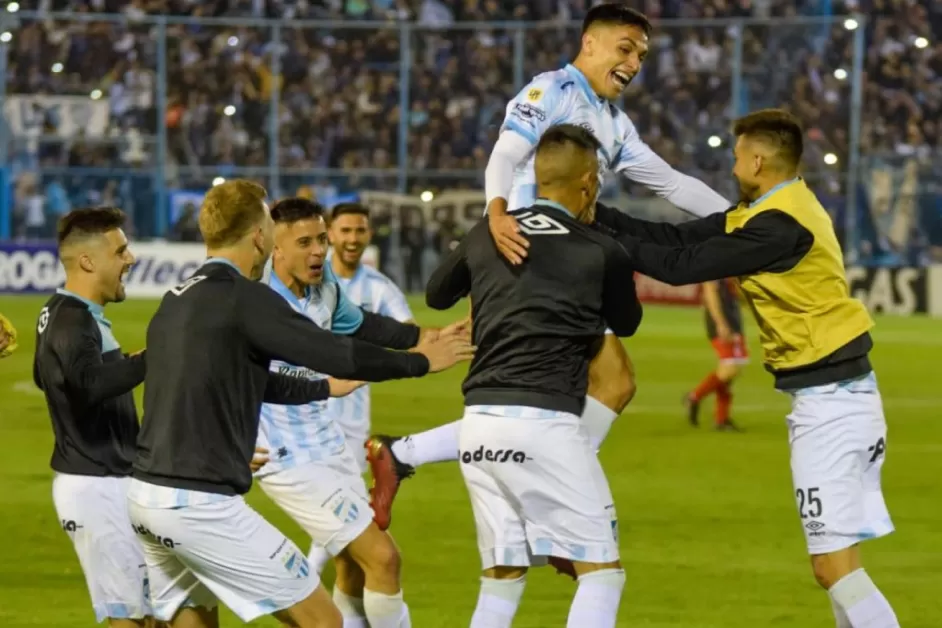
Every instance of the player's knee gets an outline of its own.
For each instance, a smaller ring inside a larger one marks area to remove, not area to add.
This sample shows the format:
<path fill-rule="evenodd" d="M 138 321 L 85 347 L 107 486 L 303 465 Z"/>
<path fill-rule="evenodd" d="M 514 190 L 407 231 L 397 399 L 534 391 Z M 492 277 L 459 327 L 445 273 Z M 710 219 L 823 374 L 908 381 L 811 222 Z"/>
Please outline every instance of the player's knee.
<path fill-rule="evenodd" d="M 365 584 L 365 574 L 358 564 L 347 554 L 343 552 L 334 558 L 335 572 L 335 586 L 340 588 L 340 590 L 349 595 L 361 594 Z"/>
<path fill-rule="evenodd" d="M 528 567 L 512 566 L 496 566 L 482 570 L 482 577 L 493 580 L 519 580 L 524 579 L 528 571 Z"/>
<path fill-rule="evenodd" d="M 861 567 L 858 550 L 856 546 L 826 554 L 812 555 L 811 560 L 812 568 L 815 578 L 819 585 L 825 589 L 829 589 L 840 580 Z"/>
<path fill-rule="evenodd" d="M 591 362 L 589 368 L 589 383 L 588 394 L 612 410 L 620 413 L 634 397 L 637 389 L 634 368 L 626 351 L 617 337 L 609 335 L 605 339 L 602 349 Z"/>
<path fill-rule="evenodd" d="M 717 367 L 716 372 L 717 378 L 724 382 L 732 382 L 739 374 L 741 370 L 741 366 L 738 363 L 724 362 Z"/>
<path fill-rule="evenodd" d="M 368 549 L 359 553 L 356 560 L 359 566 L 367 576 L 383 577 L 398 580 L 401 567 L 401 556 L 398 549 L 390 536 L 382 532 L 379 536 L 374 534 Z"/>

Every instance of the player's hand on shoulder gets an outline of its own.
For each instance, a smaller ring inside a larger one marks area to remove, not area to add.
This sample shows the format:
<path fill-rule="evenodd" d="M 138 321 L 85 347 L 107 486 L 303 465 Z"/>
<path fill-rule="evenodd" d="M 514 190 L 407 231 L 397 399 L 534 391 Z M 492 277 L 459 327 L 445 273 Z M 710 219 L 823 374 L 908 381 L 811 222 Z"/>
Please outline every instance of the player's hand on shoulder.
<path fill-rule="evenodd" d="M 460 362 L 469 360 L 473 357 L 475 348 L 470 344 L 470 340 L 460 335 L 452 334 L 447 335 L 440 334 L 433 340 L 427 339 L 415 347 L 412 351 L 423 355 L 429 360 L 429 372 L 439 372 L 447 369 Z"/>
<path fill-rule="evenodd" d="M 263 467 L 269 460 L 269 455 L 268 457 L 269 450 L 262 447 L 256 447 L 252 460 L 250 462 L 250 468 L 253 474 Z"/>
<path fill-rule="evenodd" d="M 505 257 L 511 264 L 518 265 L 522 263 L 527 255 L 528 241 L 522 234 L 515 218 L 506 211 L 506 202 L 504 202 L 502 210 L 497 208 L 492 200 L 492 206 L 489 206 L 487 215 L 489 231 L 501 255 Z"/>
<path fill-rule="evenodd" d="M 330 397 L 342 397 L 348 395 L 366 384 L 366 382 L 362 381 L 345 380 L 329 377 L 327 378 Z"/>
<path fill-rule="evenodd" d="M 0 313 L 0 358 L 9 357 L 17 348 L 17 333 L 11 322 Z"/>

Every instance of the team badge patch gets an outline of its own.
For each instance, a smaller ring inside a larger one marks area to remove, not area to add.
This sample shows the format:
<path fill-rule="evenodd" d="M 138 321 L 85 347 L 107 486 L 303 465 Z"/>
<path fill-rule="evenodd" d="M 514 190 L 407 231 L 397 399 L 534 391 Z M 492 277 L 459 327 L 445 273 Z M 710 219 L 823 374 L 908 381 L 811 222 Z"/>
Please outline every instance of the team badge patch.
<path fill-rule="evenodd" d="M 527 96 L 527 100 L 531 102 L 537 102 L 541 99 L 543 95 L 543 91 L 537 88 L 533 88 L 528 91 Z"/>

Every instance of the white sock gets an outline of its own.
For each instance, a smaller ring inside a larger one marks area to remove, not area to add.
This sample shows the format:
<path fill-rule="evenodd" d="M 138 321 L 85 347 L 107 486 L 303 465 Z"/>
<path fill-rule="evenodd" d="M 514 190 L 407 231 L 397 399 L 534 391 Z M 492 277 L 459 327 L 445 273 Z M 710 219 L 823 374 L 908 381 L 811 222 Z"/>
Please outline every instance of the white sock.
<path fill-rule="evenodd" d="M 312 543 L 308 558 L 310 564 L 316 573 L 320 575 L 327 563 L 331 558 L 331 556 L 325 548 L 314 543 Z"/>
<path fill-rule="evenodd" d="M 619 606 L 626 578 L 623 569 L 605 569 L 599 571 L 591 572 L 580 577 L 578 587 L 572 603 L 567 623 L 567 628 L 615 628 Z"/>
<path fill-rule="evenodd" d="M 408 614 L 408 610 L 403 600 L 403 596 L 401 591 L 394 595 L 389 595 L 364 589 L 363 601 L 365 614 L 370 628 L 404 628 L 411 624 Z"/>
<path fill-rule="evenodd" d="M 599 447 L 606 437 L 614 421 L 617 417 L 618 413 L 612 410 L 591 396 L 586 396 L 584 409 L 581 418 L 589 434 L 590 444 L 594 450 L 598 451 Z"/>
<path fill-rule="evenodd" d="M 460 420 L 395 441 L 392 446 L 393 453 L 401 462 L 414 467 L 430 463 L 458 460 L 459 438 L 461 421 Z"/>
<path fill-rule="evenodd" d="M 900 624 L 891 606 L 869 577 L 863 568 L 849 574 L 841 579 L 830 588 L 829 594 L 834 602 L 845 612 L 851 628 L 899 628 Z"/>
<path fill-rule="evenodd" d="M 526 578 L 524 575 L 519 578 L 501 580 L 484 577 L 481 578 L 481 588 L 476 608 L 471 621 L 470 628 L 510 628 L 524 591 Z"/>
<path fill-rule="evenodd" d="M 829 591 L 829 597 L 832 607 L 832 611 L 834 615 L 836 624 L 836 628 L 853 628 L 843 608 L 837 603 Z"/>
<path fill-rule="evenodd" d="M 369 628 L 369 624 L 365 615 L 363 599 L 348 595 L 335 586 L 333 590 L 333 601 L 340 611 L 343 617 L 343 628 Z"/>

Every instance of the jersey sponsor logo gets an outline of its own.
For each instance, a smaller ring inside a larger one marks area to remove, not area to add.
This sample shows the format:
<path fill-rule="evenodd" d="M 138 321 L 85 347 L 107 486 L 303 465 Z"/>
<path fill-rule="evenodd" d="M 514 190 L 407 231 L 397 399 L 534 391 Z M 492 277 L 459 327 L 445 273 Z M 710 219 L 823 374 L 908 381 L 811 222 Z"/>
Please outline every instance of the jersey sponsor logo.
<path fill-rule="evenodd" d="M 537 102 L 541 100 L 543 96 L 543 91 L 538 88 L 531 88 L 527 93 L 526 97 L 528 101 L 533 102 Z"/>
<path fill-rule="evenodd" d="M 570 233 L 569 229 L 553 218 L 544 214 L 529 212 L 525 212 L 518 214 L 513 214 L 516 218 L 521 231 L 526 234 L 531 235 L 564 235 Z"/>
<path fill-rule="evenodd" d="M 65 280 L 64 269 L 59 262 L 54 247 L 48 247 L 32 245 L 6 245 L 0 248 L 0 291 L 19 292 L 48 292 L 62 286 Z"/>
<path fill-rule="evenodd" d="M 287 365 L 279 365 L 276 370 L 277 373 L 284 376 L 301 379 L 316 380 L 325 378 L 324 376 L 310 369 L 301 367 L 295 367 Z"/>
<path fill-rule="evenodd" d="M 536 120 L 543 122 L 546 118 L 546 114 L 541 109 L 525 103 L 519 103 L 514 106 L 513 114 L 518 118 L 522 118 L 527 122 L 532 124 Z"/>
<path fill-rule="evenodd" d="M 460 457 L 461 462 L 466 463 L 486 461 L 490 462 L 501 463 L 511 462 L 521 464 L 532 459 L 523 450 L 507 449 L 502 449 L 492 450 L 481 445 L 475 450 L 461 452 Z"/>

